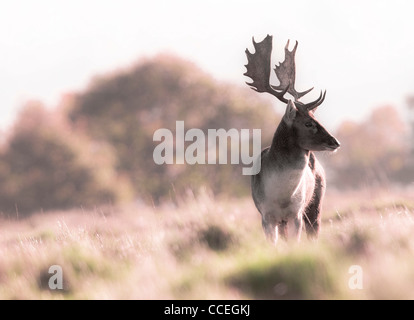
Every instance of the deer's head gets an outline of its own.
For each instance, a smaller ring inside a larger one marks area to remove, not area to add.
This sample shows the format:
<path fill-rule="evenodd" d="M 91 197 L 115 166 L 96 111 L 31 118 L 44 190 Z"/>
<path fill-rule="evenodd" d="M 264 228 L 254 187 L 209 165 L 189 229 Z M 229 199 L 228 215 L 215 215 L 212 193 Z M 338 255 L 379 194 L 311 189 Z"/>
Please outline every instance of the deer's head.
<path fill-rule="evenodd" d="M 256 43 L 253 38 L 253 44 L 255 49 L 255 53 L 250 53 L 246 48 L 246 53 L 248 60 L 246 76 L 250 77 L 254 81 L 247 84 L 253 89 L 258 92 L 266 92 L 271 94 L 286 104 L 286 110 L 282 120 L 284 121 L 295 137 L 299 146 L 303 149 L 312 151 L 335 150 L 340 146 L 339 142 L 315 119 L 314 113 L 319 105 L 324 101 L 326 94 L 321 92 L 319 96 L 315 101 L 308 103 L 302 103 L 299 99 L 314 88 L 301 92 L 295 91 L 295 53 L 298 45 L 297 41 L 292 51 L 288 50 L 289 40 L 285 48 L 285 60 L 274 68 L 274 70 L 280 83 L 277 87 L 270 84 L 270 80 L 272 41 L 272 36 L 268 35 L 262 42 Z M 293 101 L 284 97 L 287 92 L 295 99 Z"/>

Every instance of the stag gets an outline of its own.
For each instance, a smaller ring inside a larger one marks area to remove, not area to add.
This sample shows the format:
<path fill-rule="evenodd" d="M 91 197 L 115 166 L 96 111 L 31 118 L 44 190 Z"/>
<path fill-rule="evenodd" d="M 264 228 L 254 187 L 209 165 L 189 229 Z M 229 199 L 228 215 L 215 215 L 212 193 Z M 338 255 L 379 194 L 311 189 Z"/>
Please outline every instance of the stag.
<path fill-rule="evenodd" d="M 299 93 L 295 88 L 295 54 L 298 44 L 297 40 L 292 51 L 289 51 L 289 40 L 285 48 L 285 60 L 274 68 L 276 76 L 280 83 L 276 86 L 270 84 L 272 41 L 272 36 L 268 35 L 263 41 L 257 43 L 253 40 L 255 52 L 251 53 L 246 49 L 248 63 L 246 67 L 247 71 L 244 75 L 250 77 L 253 81 L 247 84 L 254 90 L 258 92 L 267 92 L 286 104 L 286 110 L 274 134 L 271 145 L 261 152 L 261 169 L 259 173 L 251 177 L 252 196 L 256 207 L 262 216 L 262 225 L 266 236 L 272 243 L 276 244 L 279 237 L 286 239 L 288 235 L 288 224 L 292 226 L 295 236 L 299 241 L 304 222 L 308 237 L 314 239 L 318 237 L 321 221 L 321 209 L 326 187 L 325 173 L 320 163 L 316 158 L 313 151 L 333 151 L 339 148 L 340 144 L 315 118 L 314 113 L 319 105 L 324 101 L 326 94 L 321 92 L 319 96 L 314 102 L 304 103 L 298 100 L 314 88 Z M 285 98 L 286 93 L 290 94 L 294 100 Z"/>

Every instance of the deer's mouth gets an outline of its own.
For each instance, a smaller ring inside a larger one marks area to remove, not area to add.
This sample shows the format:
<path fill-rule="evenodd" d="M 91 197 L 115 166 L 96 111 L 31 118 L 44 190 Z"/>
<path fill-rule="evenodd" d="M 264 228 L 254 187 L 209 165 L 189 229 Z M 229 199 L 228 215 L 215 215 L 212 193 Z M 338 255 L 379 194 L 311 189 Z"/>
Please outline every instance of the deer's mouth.
<path fill-rule="evenodd" d="M 341 147 L 335 147 L 337 148 L 331 147 L 329 147 L 325 150 L 328 151 L 335 152 Z"/>
<path fill-rule="evenodd" d="M 328 151 L 335 151 L 339 149 L 340 147 L 340 145 L 339 144 L 335 145 L 328 144 L 324 145 L 325 150 Z"/>
<path fill-rule="evenodd" d="M 324 148 L 329 151 L 333 151 L 337 150 L 340 146 L 340 144 L 338 140 L 336 138 L 332 137 L 331 137 L 328 142 L 323 144 Z"/>

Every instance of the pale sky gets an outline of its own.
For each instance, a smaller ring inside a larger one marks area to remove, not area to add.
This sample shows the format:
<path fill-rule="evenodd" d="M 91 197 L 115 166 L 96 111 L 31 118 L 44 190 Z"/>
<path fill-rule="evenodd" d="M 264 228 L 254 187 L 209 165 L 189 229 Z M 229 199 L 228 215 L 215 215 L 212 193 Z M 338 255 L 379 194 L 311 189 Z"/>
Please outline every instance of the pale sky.
<path fill-rule="evenodd" d="M 258 41 L 268 34 L 274 35 L 273 59 L 275 63 L 283 59 L 283 48 L 288 39 L 300 41 L 296 56 L 297 70 L 297 91 L 314 86 L 314 92 L 301 100 L 315 99 L 323 88 L 327 90 L 327 98 L 316 115 L 330 129 L 347 119 L 358 120 L 367 115 L 375 107 L 390 104 L 404 110 L 407 96 L 414 93 L 414 2 L 401 0 L 385 1 L 374 0 L 342 1 L 251 1 L 176 1 L 151 0 L 147 1 L 109 0 L 14 0 L 0 2 L 0 129 L 4 129 L 10 124 L 25 101 L 32 99 L 42 100 L 50 109 L 57 105 L 62 94 L 85 89 L 92 77 L 129 66 L 143 58 L 166 52 L 173 53 L 192 61 L 217 79 L 243 85 L 247 78 L 243 76 L 246 60 L 244 51 L 246 47 L 252 48 L 251 41 L 253 35 Z M 284 106 L 276 102 L 277 111 L 284 112 Z"/>

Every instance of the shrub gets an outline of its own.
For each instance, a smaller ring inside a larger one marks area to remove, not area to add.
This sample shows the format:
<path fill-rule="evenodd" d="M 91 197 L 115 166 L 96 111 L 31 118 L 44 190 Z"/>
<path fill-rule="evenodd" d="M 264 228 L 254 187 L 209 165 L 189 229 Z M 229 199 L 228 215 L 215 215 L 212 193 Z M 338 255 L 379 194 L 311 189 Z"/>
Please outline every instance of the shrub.
<path fill-rule="evenodd" d="M 75 125 L 85 131 L 94 139 L 108 143 L 116 150 L 117 160 L 116 166 L 118 171 L 129 176 L 136 193 L 140 197 L 146 196 L 156 203 L 164 199 L 175 200 L 175 196 L 183 194 L 188 190 L 197 190 L 202 186 L 208 187 L 216 194 L 245 195 L 249 192 L 250 180 L 248 176 L 242 176 L 241 165 L 155 165 L 153 158 L 153 152 L 158 143 L 153 141 L 153 134 L 157 129 L 166 128 L 175 133 L 176 121 L 185 121 L 185 130 L 198 127 L 207 135 L 207 129 L 247 129 L 262 128 L 262 147 L 269 145 L 279 117 L 273 112 L 271 104 L 262 99 L 246 86 L 240 87 L 219 82 L 189 62 L 172 56 L 159 56 L 140 63 L 129 69 L 95 79 L 85 92 L 75 95 L 71 104 L 67 109 L 68 116 Z"/>
<path fill-rule="evenodd" d="M 25 214 L 38 210 L 63 209 L 78 206 L 88 207 L 105 203 L 117 203 L 130 194 L 128 185 L 113 169 L 114 156 L 111 149 L 103 144 L 92 143 L 87 137 L 75 134 L 66 121 L 56 113 L 50 113 L 39 103 L 31 102 L 23 109 L 6 143 L 3 147 L 0 154 L 0 178 L 2 182 L 0 186 L 0 211 L 8 213 Z"/>
<path fill-rule="evenodd" d="M 330 294 L 336 293 L 338 289 L 334 280 L 334 274 L 328 260 L 322 255 L 316 252 L 308 253 L 291 252 L 284 256 L 274 257 L 252 257 L 232 275 L 228 279 L 231 284 L 241 289 L 254 299 L 316 299 L 329 297 Z"/>

